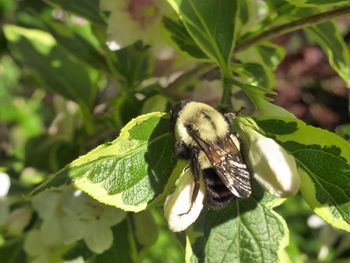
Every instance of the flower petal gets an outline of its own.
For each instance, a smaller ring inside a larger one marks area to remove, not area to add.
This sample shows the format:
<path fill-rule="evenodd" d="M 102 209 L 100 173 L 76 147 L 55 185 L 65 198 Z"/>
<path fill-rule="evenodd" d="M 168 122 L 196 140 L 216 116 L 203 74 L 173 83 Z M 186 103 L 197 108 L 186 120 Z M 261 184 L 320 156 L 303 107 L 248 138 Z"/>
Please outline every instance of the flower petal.
<path fill-rule="evenodd" d="M 66 215 L 62 218 L 62 230 L 63 242 L 66 244 L 70 244 L 79 240 L 83 238 L 84 237 L 87 230 L 88 224 L 86 221 L 81 221 L 79 217 L 76 216 Z"/>
<path fill-rule="evenodd" d="M 33 256 L 41 254 L 45 250 L 41 237 L 40 232 L 38 229 L 34 229 L 27 233 L 27 234 L 24 241 L 24 249 L 27 254 Z"/>
<path fill-rule="evenodd" d="M 113 242 L 113 234 L 111 229 L 102 223 L 98 221 L 96 221 L 90 224 L 89 223 L 88 231 L 86 234 L 84 239 L 87 246 L 90 250 L 94 252 L 99 254 L 105 251 L 111 247 Z"/>
<path fill-rule="evenodd" d="M 174 193 L 168 196 L 165 202 L 164 207 L 164 214 L 167 219 L 169 228 L 174 232 L 184 231 L 189 226 L 197 219 L 203 207 L 203 202 L 205 194 L 205 189 L 203 180 L 201 180 L 200 185 L 200 189 L 196 198 L 192 203 L 192 196 L 194 185 L 194 181 L 191 169 L 185 169 L 178 185 Z"/>
<path fill-rule="evenodd" d="M 58 245 L 63 244 L 61 223 L 59 218 L 52 217 L 52 218 L 43 221 L 43 222 L 40 229 L 41 238 L 44 244 L 48 246 L 54 246 Z"/>
<path fill-rule="evenodd" d="M 61 194 L 62 193 L 46 191 L 48 192 L 43 192 L 33 197 L 32 202 L 34 210 L 38 212 L 40 218 L 44 219 L 54 217 L 56 216 L 58 206 L 61 199 Z"/>
<path fill-rule="evenodd" d="M 100 221 L 108 226 L 112 226 L 117 224 L 121 222 L 126 216 L 126 212 L 120 209 L 112 207 L 105 206 L 104 210 L 101 216 Z"/>
<path fill-rule="evenodd" d="M 295 195 L 298 191 L 300 187 L 300 179 L 297 170 L 295 159 L 290 155 L 277 143 L 273 140 L 264 136 L 252 129 L 251 129 L 249 133 L 250 144 L 248 158 L 256 179 L 269 193 L 279 197 L 285 197 Z"/>

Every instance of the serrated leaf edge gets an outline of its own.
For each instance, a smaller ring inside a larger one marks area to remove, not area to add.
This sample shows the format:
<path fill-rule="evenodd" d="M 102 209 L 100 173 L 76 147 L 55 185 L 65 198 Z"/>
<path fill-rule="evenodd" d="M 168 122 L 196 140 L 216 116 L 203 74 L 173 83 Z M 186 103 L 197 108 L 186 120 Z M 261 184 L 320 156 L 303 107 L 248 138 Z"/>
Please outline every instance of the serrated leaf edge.
<path fill-rule="evenodd" d="M 338 220 L 335 220 L 335 216 L 331 213 L 330 208 L 329 206 L 323 205 L 318 202 L 316 198 L 316 190 L 315 185 L 312 181 L 310 177 L 304 169 L 298 169 L 299 174 L 302 178 L 302 182 L 300 190 L 305 200 L 316 214 L 333 226 L 340 229 L 350 232 L 350 224 L 349 224 L 341 218 L 338 218 Z"/>
<path fill-rule="evenodd" d="M 93 183 L 86 178 L 80 178 L 82 179 L 77 179 L 73 184 L 76 188 L 86 193 L 99 202 L 112 206 L 119 208 L 125 211 L 135 212 L 139 212 L 146 209 L 147 205 L 147 203 L 142 203 L 138 205 L 129 205 L 124 203 L 122 197 L 123 192 L 113 195 L 109 195 L 105 189 L 103 188 L 101 183 Z"/>

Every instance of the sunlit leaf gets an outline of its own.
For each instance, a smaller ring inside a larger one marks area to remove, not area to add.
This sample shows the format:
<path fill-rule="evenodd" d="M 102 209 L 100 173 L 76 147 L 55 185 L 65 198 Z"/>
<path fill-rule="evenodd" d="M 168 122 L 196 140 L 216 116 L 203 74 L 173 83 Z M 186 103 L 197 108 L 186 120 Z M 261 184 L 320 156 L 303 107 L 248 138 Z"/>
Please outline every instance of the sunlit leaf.
<path fill-rule="evenodd" d="M 151 201 L 162 193 L 175 165 L 177 159 L 174 155 L 173 151 L 174 137 L 169 132 L 169 120 L 164 113 L 157 112 L 139 116 L 128 123 L 122 130 L 118 138 L 112 142 L 100 146 L 74 161 L 63 169 L 55 174 L 52 179 L 37 188 L 32 195 L 52 187 L 59 187 L 72 184 L 90 195 L 94 198 L 103 203 L 121 208 L 128 211 L 140 211 L 145 209 L 150 201 Z"/>
<path fill-rule="evenodd" d="M 191 36 L 196 43 L 205 54 L 219 65 L 225 74 L 230 75 L 229 65 L 232 51 L 234 47 L 236 24 L 236 18 L 238 14 L 238 7 L 235 0 L 212 0 L 208 1 L 192 0 L 168 0 L 168 1 L 179 15 L 184 25 Z"/>
<path fill-rule="evenodd" d="M 62 0 L 44 0 L 46 1 L 53 6 L 62 8 L 62 9 L 70 11 L 78 15 L 86 18 L 96 23 L 101 24 L 105 24 L 105 22 L 99 12 L 99 0 L 81 0 L 77 2 L 78 1 Z"/>
<path fill-rule="evenodd" d="M 301 192 L 305 200 L 311 207 L 313 211 L 333 226 L 350 232 L 350 147 L 348 142 L 333 133 L 307 125 L 300 120 L 287 118 L 276 118 L 274 119 L 261 119 L 258 123 L 261 128 L 266 132 L 268 136 L 275 138 L 289 153 L 293 155 L 297 162 L 299 171 L 302 181 Z"/>
<path fill-rule="evenodd" d="M 26 66 L 36 74 L 38 81 L 43 83 L 44 88 L 58 93 L 67 98 L 87 106 L 91 106 L 95 99 L 96 87 L 92 84 L 92 80 L 89 74 L 89 69 L 82 64 L 71 58 L 62 48 L 58 46 L 56 42 L 52 36 L 46 32 L 32 29 L 23 28 L 8 24 L 5 28 L 5 33 L 8 40 L 11 51 L 17 62 Z"/>
<path fill-rule="evenodd" d="M 330 64 L 333 68 L 346 83 L 349 89 L 350 87 L 350 54 L 349 49 L 346 43 L 334 23 L 330 22 L 319 24 L 314 26 L 308 27 L 305 30 L 321 47 L 327 53 Z"/>
<path fill-rule="evenodd" d="M 286 0 L 289 2 L 294 5 L 298 7 L 310 7 L 329 6 L 335 6 L 348 5 L 350 1 L 346 0 L 340 0 L 342 1 L 336 0 Z"/>
<path fill-rule="evenodd" d="M 197 58 L 204 59 L 208 59 L 208 56 L 199 48 L 190 35 L 181 21 L 176 21 L 169 18 L 164 18 L 163 22 L 166 28 L 169 32 L 174 42 L 178 45 L 181 50 L 187 53 L 191 56 Z"/>
<path fill-rule="evenodd" d="M 289 236 L 289 232 L 286 224 L 282 217 L 271 209 L 278 203 L 273 204 L 276 200 L 265 194 L 265 198 L 260 188 L 257 186 L 253 188 L 253 196 L 248 199 L 237 199 L 226 209 L 219 211 L 208 211 L 201 216 L 194 229 L 193 235 L 198 237 L 191 242 L 192 250 L 192 254 L 188 249 L 186 253 L 191 253 L 189 262 L 196 262 L 196 258 L 199 262 L 218 262 L 222 263 L 227 262 L 276 262 L 285 247 L 288 243 Z M 199 230 L 203 235 L 198 234 Z"/>

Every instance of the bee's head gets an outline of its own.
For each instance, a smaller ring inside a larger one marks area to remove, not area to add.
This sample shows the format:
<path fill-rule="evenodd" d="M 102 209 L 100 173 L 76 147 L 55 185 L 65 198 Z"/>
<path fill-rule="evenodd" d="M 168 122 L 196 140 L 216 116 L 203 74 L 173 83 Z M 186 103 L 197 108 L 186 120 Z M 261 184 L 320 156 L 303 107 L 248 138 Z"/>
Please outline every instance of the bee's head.
<path fill-rule="evenodd" d="M 185 105 L 191 101 L 187 100 L 181 100 L 181 101 L 176 103 L 172 108 L 170 111 L 170 119 L 171 131 L 174 131 L 177 120 L 179 116 L 179 114 Z"/>

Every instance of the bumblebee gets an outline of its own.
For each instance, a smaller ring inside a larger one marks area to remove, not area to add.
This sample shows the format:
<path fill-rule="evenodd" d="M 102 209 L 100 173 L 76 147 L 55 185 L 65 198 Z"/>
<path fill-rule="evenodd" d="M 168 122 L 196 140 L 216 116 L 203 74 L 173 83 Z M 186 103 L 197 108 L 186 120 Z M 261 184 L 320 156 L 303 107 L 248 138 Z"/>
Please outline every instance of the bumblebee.
<path fill-rule="evenodd" d="M 189 160 L 194 178 L 195 184 L 192 197 L 192 202 L 196 199 L 199 189 L 201 177 L 203 178 L 206 186 L 206 198 L 208 207 L 214 209 L 220 209 L 225 207 L 230 204 L 235 197 L 244 198 L 248 198 L 251 194 L 251 177 L 240 150 L 240 144 L 238 138 L 229 129 L 229 121 L 228 117 L 223 115 L 212 107 L 206 104 L 192 101 L 181 101 L 174 106 L 171 111 L 171 122 L 172 128 L 177 136 L 175 147 L 175 152 L 177 156 Z"/>

